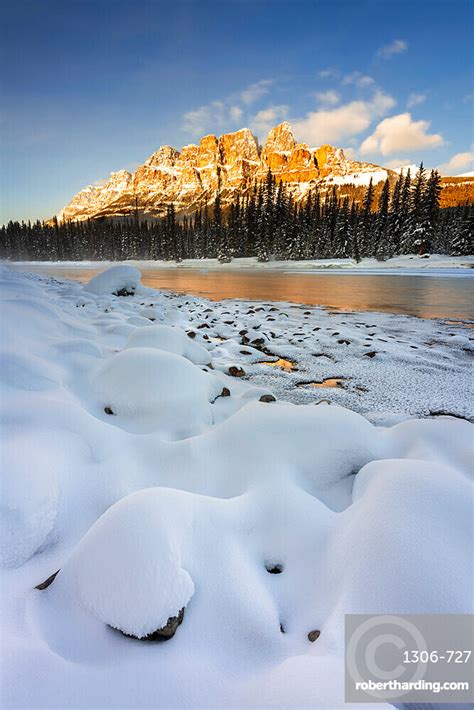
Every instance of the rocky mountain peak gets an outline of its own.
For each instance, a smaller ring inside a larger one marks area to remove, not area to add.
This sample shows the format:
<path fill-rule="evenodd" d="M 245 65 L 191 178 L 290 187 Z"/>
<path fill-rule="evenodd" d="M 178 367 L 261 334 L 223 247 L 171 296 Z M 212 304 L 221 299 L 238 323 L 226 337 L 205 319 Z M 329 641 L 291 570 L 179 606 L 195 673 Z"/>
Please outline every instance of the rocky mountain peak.
<path fill-rule="evenodd" d="M 161 147 L 149 157 L 145 163 L 146 165 L 164 167 L 173 167 L 176 161 L 180 154 L 178 150 L 168 145 L 166 145 Z"/>
<path fill-rule="evenodd" d="M 276 152 L 288 152 L 292 151 L 296 144 L 296 141 L 291 127 L 288 121 L 284 121 L 275 127 L 271 129 L 267 137 L 264 148 L 264 151 L 267 155 Z"/>
<path fill-rule="evenodd" d="M 318 185 L 324 190 L 325 186 L 350 184 L 365 185 L 373 174 L 375 183 L 386 179 L 388 172 L 376 166 L 346 159 L 342 150 L 326 144 L 314 149 L 303 143 L 297 143 L 289 123 L 285 121 L 270 130 L 262 150 L 259 146 L 257 138 L 248 127 L 218 136 L 212 134 L 206 135 L 196 144 L 185 145 L 180 151 L 169 145 L 159 147 L 132 175 L 125 170 L 113 173 L 105 183 L 88 187 L 77 194 L 59 216 L 59 220 L 80 220 L 89 218 L 112 217 L 131 214 L 138 208 L 143 218 L 157 218 L 164 215 L 169 204 L 174 203 L 177 214 L 191 213 L 207 204 L 212 205 L 220 188 L 223 206 L 230 204 L 236 197 L 250 194 L 254 183 L 264 180 L 270 168 L 276 179 L 285 183 L 289 192 L 297 200 L 302 199 L 310 189 Z"/>

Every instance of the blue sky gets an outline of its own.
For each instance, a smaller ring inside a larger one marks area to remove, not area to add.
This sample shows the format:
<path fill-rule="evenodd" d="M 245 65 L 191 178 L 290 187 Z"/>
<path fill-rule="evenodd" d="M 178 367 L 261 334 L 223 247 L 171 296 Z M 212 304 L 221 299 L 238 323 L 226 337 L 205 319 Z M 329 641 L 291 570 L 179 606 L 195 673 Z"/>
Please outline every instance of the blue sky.
<path fill-rule="evenodd" d="M 4 4 L 0 40 L 2 45 L 1 222 L 11 219 L 46 218 L 57 212 L 84 186 L 103 179 L 122 167 L 132 171 L 163 143 L 180 147 L 211 131 L 218 134 L 249 125 L 263 142 L 268 128 L 286 118 L 292 123 L 297 138 L 314 146 L 327 142 L 346 148 L 353 157 L 391 166 L 424 160 L 426 165 L 439 167 L 449 175 L 473 170 L 472 4 L 470 0 L 390 1 L 386 0 L 280 1 L 245 1 L 83 0 L 18 1 Z"/>

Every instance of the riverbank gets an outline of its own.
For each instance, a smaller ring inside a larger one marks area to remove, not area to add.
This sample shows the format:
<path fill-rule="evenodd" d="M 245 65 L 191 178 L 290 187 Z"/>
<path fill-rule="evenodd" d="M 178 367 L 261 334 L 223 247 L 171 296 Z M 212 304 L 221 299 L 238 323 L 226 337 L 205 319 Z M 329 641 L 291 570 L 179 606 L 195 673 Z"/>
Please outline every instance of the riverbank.
<path fill-rule="evenodd" d="M 459 418 L 472 416 L 471 366 L 474 332 L 465 326 L 388 314 L 334 312 L 290 303 L 210 300 L 143 288 L 134 269 L 87 285 L 0 268 L 2 308 L 0 400 L 4 446 L 1 531 L 2 707 L 68 707 L 253 708 L 278 707 L 343 709 L 345 613 L 471 613 L 472 425 Z M 165 642 L 138 641 L 149 633 L 162 632 L 173 620 L 174 638 Z"/>
<path fill-rule="evenodd" d="M 188 259 L 178 263 L 160 260 L 148 261 L 130 260 L 122 263 L 129 263 L 137 266 L 161 268 L 180 269 L 252 270 L 294 272 L 314 271 L 321 272 L 330 270 L 350 271 L 351 273 L 378 272 L 385 273 L 394 270 L 398 271 L 403 270 L 413 271 L 424 273 L 433 269 L 438 269 L 442 272 L 447 269 L 474 269 L 474 256 L 455 257 L 444 255 L 431 255 L 427 257 L 420 257 L 416 255 L 403 255 L 386 260 L 382 262 L 372 258 L 364 258 L 358 263 L 351 259 L 329 259 L 294 261 L 278 261 L 260 262 L 255 258 L 237 258 L 228 263 L 221 264 L 215 259 Z M 94 266 L 100 263 L 103 267 L 112 266 L 114 262 L 75 261 L 49 262 L 19 262 L 9 262 L 16 266 L 50 266 L 54 264 L 64 267 Z"/>

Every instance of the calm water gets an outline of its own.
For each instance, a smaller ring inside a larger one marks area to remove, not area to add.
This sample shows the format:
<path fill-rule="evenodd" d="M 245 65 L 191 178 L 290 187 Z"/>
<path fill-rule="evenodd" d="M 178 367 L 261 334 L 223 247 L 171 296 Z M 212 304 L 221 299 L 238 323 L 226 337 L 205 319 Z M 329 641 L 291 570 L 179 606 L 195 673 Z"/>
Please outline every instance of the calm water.
<path fill-rule="evenodd" d="M 290 273 L 243 270 L 203 270 L 196 268 L 157 268 L 140 266 L 144 284 L 151 287 L 200 296 L 213 300 L 234 299 L 266 301 L 282 301 L 323 306 L 346 311 L 377 311 L 406 314 L 427 318 L 441 318 L 467 320 L 474 320 L 474 271 L 448 270 L 427 275 L 401 273 L 394 270 L 387 273 L 348 273 L 337 271 L 318 273 Z M 84 267 L 60 265 L 41 265 L 27 264 L 18 268 L 66 279 L 86 281 L 107 267 Z"/>

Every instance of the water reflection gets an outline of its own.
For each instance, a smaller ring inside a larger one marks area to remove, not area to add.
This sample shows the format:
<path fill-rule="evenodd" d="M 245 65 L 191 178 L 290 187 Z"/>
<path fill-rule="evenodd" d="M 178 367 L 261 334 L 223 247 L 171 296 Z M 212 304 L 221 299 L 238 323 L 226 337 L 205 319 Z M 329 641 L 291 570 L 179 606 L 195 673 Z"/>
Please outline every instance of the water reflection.
<path fill-rule="evenodd" d="M 405 314 L 427 318 L 474 319 L 474 275 L 464 273 L 454 276 L 382 274 L 351 274 L 336 272 L 320 274 L 217 270 L 202 271 L 198 269 L 141 267 L 144 284 L 153 288 L 169 290 L 178 293 L 187 293 L 215 300 L 234 299 L 265 301 L 284 301 L 329 307 L 336 310 L 359 311 L 378 311 Z M 104 267 L 92 268 L 54 265 L 48 266 L 27 265 L 21 268 L 57 277 L 83 281 L 102 271 Z"/>

